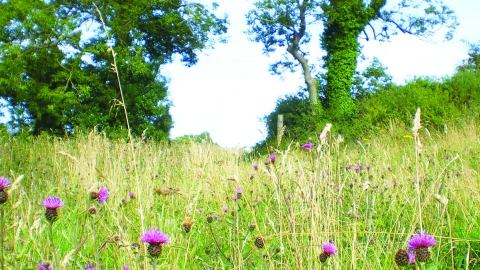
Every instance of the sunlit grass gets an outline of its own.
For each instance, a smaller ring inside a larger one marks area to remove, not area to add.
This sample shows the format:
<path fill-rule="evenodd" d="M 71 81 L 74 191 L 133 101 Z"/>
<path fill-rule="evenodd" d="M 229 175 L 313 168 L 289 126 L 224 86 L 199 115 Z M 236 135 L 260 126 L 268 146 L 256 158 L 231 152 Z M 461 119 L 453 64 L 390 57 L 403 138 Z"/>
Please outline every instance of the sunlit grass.
<path fill-rule="evenodd" d="M 340 142 L 332 133 L 325 145 L 308 150 L 301 149 L 300 144 L 292 144 L 286 149 L 273 149 L 276 159 L 271 163 L 268 156 L 253 157 L 237 149 L 223 149 L 211 144 L 195 144 L 185 145 L 136 142 L 134 148 L 137 164 L 133 164 L 131 149 L 126 143 L 109 141 L 100 134 L 79 135 L 74 139 L 62 139 L 43 136 L 32 138 L 0 136 L 1 174 L 13 182 L 6 190 L 9 194 L 7 202 L 3 204 L 5 232 L 3 253 L 5 269 L 34 269 L 38 263 L 53 263 L 55 269 L 82 269 L 91 263 L 98 269 L 122 269 L 123 265 L 133 269 L 152 268 L 151 259 L 139 237 L 143 235 L 138 200 L 142 200 L 146 229 L 157 228 L 169 236 L 169 243 L 163 245 L 156 269 L 395 269 L 394 254 L 400 249 L 405 249 L 411 236 L 420 230 L 416 187 L 415 145 L 409 130 L 398 127 L 377 136 L 354 143 Z M 476 124 L 466 124 L 461 127 L 450 127 L 447 133 L 419 130 L 423 146 L 419 160 L 420 199 L 423 229 L 434 236 L 437 243 L 431 250 L 432 256 L 425 266 L 440 269 L 473 269 L 479 266 L 480 240 L 480 193 L 478 176 L 480 147 Z M 52 246 L 49 234 L 49 223 L 44 215 L 46 208 L 40 204 L 47 196 L 59 196 L 65 204 L 52 228 Z M 90 193 L 103 186 L 109 189 L 110 196 L 104 205 L 90 198 Z M 339 251 L 321 263 L 322 244 L 332 240 Z M 136 176 L 141 182 L 138 195 L 136 184 Z"/>

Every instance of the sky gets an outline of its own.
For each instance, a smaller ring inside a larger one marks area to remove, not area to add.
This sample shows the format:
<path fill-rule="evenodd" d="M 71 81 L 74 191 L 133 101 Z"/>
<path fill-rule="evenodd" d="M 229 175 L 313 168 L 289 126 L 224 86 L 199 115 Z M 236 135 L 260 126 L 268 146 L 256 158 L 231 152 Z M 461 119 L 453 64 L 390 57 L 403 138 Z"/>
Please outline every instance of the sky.
<path fill-rule="evenodd" d="M 217 43 L 213 49 L 199 53 L 199 61 L 195 66 L 186 67 L 178 61 L 164 66 L 160 72 L 169 79 L 169 98 L 173 104 L 170 110 L 174 123 L 171 133 L 172 138 L 184 135 L 197 135 L 203 132 L 208 132 L 215 143 L 223 147 L 249 147 L 264 139 L 266 135 L 263 117 L 274 110 L 278 98 L 295 93 L 305 85 L 301 71 L 293 74 L 285 73 L 283 77 L 269 74 L 269 65 L 280 59 L 278 55 L 267 56 L 262 53 L 262 44 L 249 41 L 244 31 L 248 29 L 245 14 L 254 7 L 253 0 L 216 0 L 219 5 L 218 15 L 228 14 L 230 23 L 227 35 L 228 39 L 226 44 Z M 445 4 L 455 11 L 460 24 L 456 31 L 452 41 L 432 43 L 422 41 L 415 37 L 401 34 L 392 38 L 390 42 L 381 43 L 374 41 L 362 42 L 364 55 L 369 59 L 359 66 L 366 66 L 375 56 L 384 65 L 396 84 L 401 84 L 418 76 L 426 76 L 442 78 L 453 74 L 455 67 L 468 57 L 468 47 L 462 40 L 474 43 L 480 42 L 480 17 L 478 12 L 480 8 L 480 0 L 444 0 Z M 319 47 L 318 38 L 312 37 L 312 56 L 321 57 L 322 53 Z"/>

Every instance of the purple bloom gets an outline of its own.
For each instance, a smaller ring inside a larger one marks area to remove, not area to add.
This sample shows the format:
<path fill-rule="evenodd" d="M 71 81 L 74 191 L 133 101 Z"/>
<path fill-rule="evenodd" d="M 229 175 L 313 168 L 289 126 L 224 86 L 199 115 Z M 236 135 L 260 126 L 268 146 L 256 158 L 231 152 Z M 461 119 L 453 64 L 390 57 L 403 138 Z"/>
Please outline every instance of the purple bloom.
<path fill-rule="evenodd" d="M 197 210 L 199 214 L 203 213 L 203 208 L 202 210 L 201 208 Z"/>
<path fill-rule="evenodd" d="M 101 204 L 105 203 L 106 201 L 109 197 L 109 193 L 108 189 L 104 187 L 100 187 L 98 194 L 98 203 Z"/>
<path fill-rule="evenodd" d="M 425 232 L 425 233 L 420 232 L 412 237 L 409 242 L 408 245 L 408 250 L 413 251 L 420 247 L 427 247 L 427 248 L 435 245 L 436 243 L 435 239 L 432 236 Z"/>
<path fill-rule="evenodd" d="M 366 168 L 368 170 L 370 170 L 371 166 L 370 168 L 370 165 L 367 165 Z"/>
<path fill-rule="evenodd" d="M 333 242 L 329 241 L 322 244 L 323 251 L 330 256 L 331 255 L 335 255 L 337 253 L 337 249 Z"/>
<path fill-rule="evenodd" d="M 254 173 L 250 173 L 250 180 L 254 179 L 255 174 Z"/>
<path fill-rule="evenodd" d="M 42 201 L 42 205 L 49 209 L 55 209 L 61 207 L 65 206 L 64 205 L 63 201 L 60 198 L 56 197 L 47 197 L 46 199 Z"/>
<path fill-rule="evenodd" d="M 387 171 L 388 169 L 390 172 L 391 168 L 391 165 L 388 165 L 387 167 Z"/>
<path fill-rule="evenodd" d="M 0 190 L 2 190 L 9 186 L 10 184 L 10 183 L 9 179 L 4 177 L 0 177 Z"/>
<path fill-rule="evenodd" d="M 306 143 L 302 145 L 302 149 L 304 149 L 308 150 L 313 148 L 314 147 L 314 143 Z"/>
<path fill-rule="evenodd" d="M 123 270 L 130 270 L 130 267 L 128 266 L 123 266 Z"/>
<path fill-rule="evenodd" d="M 258 169 L 258 165 L 256 162 L 254 165 L 253 163 L 253 167 L 256 171 Z"/>
<path fill-rule="evenodd" d="M 151 244 L 151 243 L 158 244 L 164 244 L 169 242 L 168 236 L 162 232 L 155 228 L 153 228 L 144 233 L 141 238 L 141 241 Z"/>
<path fill-rule="evenodd" d="M 92 264 L 88 264 L 86 268 L 83 269 L 86 270 L 96 270 L 96 268 L 94 268 Z"/>
<path fill-rule="evenodd" d="M 271 156 L 269 157 L 271 162 L 274 163 L 277 157 L 275 154 L 271 154 L 273 155 L 269 155 Z"/>
<path fill-rule="evenodd" d="M 52 270 L 53 268 L 52 266 L 48 264 L 46 265 L 42 263 L 38 263 L 40 264 L 37 264 L 37 269 L 40 270 Z"/>
<path fill-rule="evenodd" d="M 124 169 L 128 172 L 129 171 L 129 167 L 127 167 Z"/>
<path fill-rule="evenodd" d="M 409 252 L 408 255 L 409 260 L 410 264 L 415 264 L 416 262 L 415 256 L 413 252 Z"/>
<path fill-rule="evenodd" d="M 130 192 L 129 195 L 130 198 L 136 197 L 135 196 L 134 192 Z"/>
<path fill-rule="evenodd" d="M 243 189 L 239 187 L 236 188 L 236 193 L 238 194 L 242 194 L 243 193 Z"/>
<path fill-rule="evenodd" d="M 351 169 L 352 164 L 351 166 L 351 164 L 347 164 L 345 167 L 347 170 Z"/>
<path fill-rule="evenodd" d="M 228 212 L 228 207 L 223 207 L 223 212 L 226 212 L 224 213 Z"/>

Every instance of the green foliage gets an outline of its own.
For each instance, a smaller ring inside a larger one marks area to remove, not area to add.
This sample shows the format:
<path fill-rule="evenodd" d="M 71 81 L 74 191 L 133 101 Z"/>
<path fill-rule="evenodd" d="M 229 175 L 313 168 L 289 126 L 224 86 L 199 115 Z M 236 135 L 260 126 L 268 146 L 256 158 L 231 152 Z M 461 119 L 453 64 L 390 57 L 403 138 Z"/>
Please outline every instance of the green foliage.
<path fill-rule="evenodd" d="M 370 64 L 365 70 L 360 73 L 356 73 L 353 78 L 353 83 L 351 92 L 351 96 L 357 100 L 362 99 L 381 90 L 391 86 L 392 84 L 392 76 L 387 73 L 387 68 L 380 62 L 378 58 L 374 58 Z"/>
<path fill-rule="evenodd" d="M 173 143 L 177 143 L 182 145 L 201 144 L 206 144 L 217 145 L 217 144 L 213 142 L 213 140 L 208 132 L 203 132 L 197 135 L 186 135 L 178 137 L 173 140 Z"/>
<path fill-rule="evenodd" d="M 255 8 L 247 13 L 247 23 L 251 28 L 246 32 L 252 36 L 251 40 L 257 42 L 261 42 L 264 46 L 263 50 L 266 55 L 276 51 L 278 47 L 287 47 L 282 55 L 283 60 L 278 61 L 270 66 L 270 70 L 273 74 L 280 75 L 286 71 L 294 72 L 299 65 L 302 69 L 303 74 L 309 93 L 309 98 L 311 106 L 311 113 L 316 113 L 318 105 L 317 81 L 312 73 L 315 69 L 311 63 L 308 63 L 308 45 L 310 41 L 310 25 L 316 22 L 321 15 L 321 11 L 318 4 L 315 0 L 305 0 L 300 2 L 295 0 L 285 0 L 281 1 L 273 0 L 263 0 L 254 2 Z"/>
<path fill-rule="evenodd" d="M 13 120 L 9 123 L 14 131 L 25 129 L 35 134 L 47 131 L 55 134 L 76 133 L 93 129 L 101 130 L 113 137 L 126 137 L 126 123 L 124 104 L 127 109 L 133 135 L 159 140 L 168 138 L 172 122 L 169 112 L 170 103 L 167 97 L 167 80 L 159 73 L 161 65 L 171 61 L 178 54 L 186 65 L 193 65 L 198 61 L 197 52 L 211 47 L 226 30 L 227 19 L 217 17 L 203 5 L 194 2 L 174 1 L 133 2 L 128 4 L 116 0 L 102 1 L 97 8 L 89 1 L 33 1 L 20 0 L 0 3 L 2 11 L 0 41 L 0 96 L 6 100 Z M 109 48 L 110 44 L 115 51 L 116 67 L 112 67 L 112 53 Z M 125 104 L 122 100 L 118 78 L 122 86 Z M 107 27 L 108 36 L 102 26 L 102 22 Z"/>
<path fill-rule="evenodd" d="M 464 63 L 456 68 L 459 71 L 469 71 L 467 70 L 475 71 L 479 71 L 480 69 L 480 41 L 475 44 L 476 43 L 467 43 L 469 47 L 469 53 L 468 51 L 469 58 L 462 62 Z"/>
<path fill-rule="evenodd" d="M 285 142 L 287 143 L 291 140 L 298 142 L 308 142 L 311 138 L 313 136 L 322 129 L 325 124 L 325 119 L 323 119 L 320 109 L 314 114 L 311 113 L 311 109 L 308 98 L 301 92 L 295 95 L 288 95 L 279 99 L 273 112 L 268 115 L 264 118 L 268 134 L 267 141 L 275 142 L 277 139 L 277 123 L 278 115 L 282 114 L 284 118 L 283 123 L 286 128 L 283 137 Z"/>

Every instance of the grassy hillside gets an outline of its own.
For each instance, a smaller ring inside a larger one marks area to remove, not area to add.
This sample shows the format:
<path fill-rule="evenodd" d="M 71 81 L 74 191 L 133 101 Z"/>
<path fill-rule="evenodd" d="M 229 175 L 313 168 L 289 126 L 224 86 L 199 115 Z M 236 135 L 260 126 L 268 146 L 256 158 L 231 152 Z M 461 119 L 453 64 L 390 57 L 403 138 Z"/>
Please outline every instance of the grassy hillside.
<path fill-rule="evenodd" d="M 480 149 L 478 125 L 466 123 L 437 133 L 420 128 L 419 137 L 422 147 L 418 156 L 411 131 L 392 124 L 390 130 L 361 142 L 343 142 L 331 134 L 324 144 L 318 139 L 316 146 L 309 150 L 293 145 L 280 149 L 271 148 L 272 161 L 270 155 L 253 157 L 238 150 L 228 150 L 209 143 L 177 144 L 164 145 L 142 142 L 133 145 L 106 140 L 103 135 L 93 133 L 70 140 L 50 137 L 12 137 L 6 134 L 0 137 L 0 173 L 12 183 L 4 190 L 10 195 L 2 206 L 3 254 L 2 269 L 35 269 L 38 263 L 51 264 L 57 269 L 84 269 L 89 263 L 98 269 L 122 269 L 123 265 L 135 269 L 266 269 L 397 269 L 394 257 L 399 249 L 406 249 L 411 236 L 422 231 L 433 236 L 437 244 L 430 248 L 431 256 L 426 264 L 416 263 L 419 269 L 474 269 L 480 266 L 480 183 L 479 179 Z M 148 255 L 147 246 L 139 239 L 150 228 L 157 228 L 168 236 L 169 242 L 163 245 L 157 260 Z M 48 222 L 42 201 L 49 196 L 58 196 L 64 203 L 55 222 Z M 109 198 L 103 205 L 90 197 L 102 187 L 108 188 Z M 322 244 L 331 241 L 339 251 L 325 259 Z"/>

